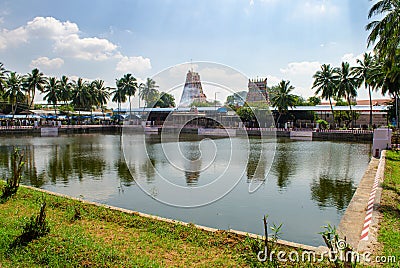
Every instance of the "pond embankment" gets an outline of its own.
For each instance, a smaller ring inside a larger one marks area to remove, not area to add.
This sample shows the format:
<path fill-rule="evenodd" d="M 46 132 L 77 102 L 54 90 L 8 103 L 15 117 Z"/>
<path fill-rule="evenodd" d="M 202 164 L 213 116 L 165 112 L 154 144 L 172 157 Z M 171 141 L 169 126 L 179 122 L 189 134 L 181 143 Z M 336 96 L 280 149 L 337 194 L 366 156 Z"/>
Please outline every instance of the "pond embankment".
<path fill-rule="evenodd" d="M 356 251 L 363 252 L 369 249 L 370 251 L 376 243 L 377 239 L 377 233 L 379 218 L 378 207 L 379 209 L 382 190 L 381 185 L 384 179 L 385 163 L 385 159 L 386 151 L 383 151 L 380 159 L 372 157 L 368 167 L 361 180 L 353 197 L 342 218 L 338 227 L 339 232 Z"/>
<path fill-rule="evenodd" d="M 99 132 L 111 132 L 116 133 L 121 132 L 125 129 L 129 129 L 129 131 L 155 134 L 163 132 L 170 133 L 197 134 L 201 136 L 205 135 L 214 136 L 221 136 L 221 129 L 210 128 L 206 129 L 193 128 L 189 127 L 182 128 L 172 128 L 162 129 L 162 127 L 156 126 L 148 127 L 144 128 L 139 125 L 82 125 L 63 125 L 59 127 L 44 126 L 40 127 L 0 127 L 0 135 L 26 134 L 39 135 L 43 134 L 43 130 L 50 129 L 56 130 L 55 133 L 74 133 L 78 134 L 82 133 Z M 261 136 L 270 137 L 274 136 L 278 137 L 314 140 L 335 141 L 362 142 L 372 142 L 373 136 L 373 132 L 364 130 L 325 130 L 297 129 L 262 129 L 253 128 L 249 129 L 228 129 L 225 134 L 225 136 L 231 135 L 232 136 Z"/>

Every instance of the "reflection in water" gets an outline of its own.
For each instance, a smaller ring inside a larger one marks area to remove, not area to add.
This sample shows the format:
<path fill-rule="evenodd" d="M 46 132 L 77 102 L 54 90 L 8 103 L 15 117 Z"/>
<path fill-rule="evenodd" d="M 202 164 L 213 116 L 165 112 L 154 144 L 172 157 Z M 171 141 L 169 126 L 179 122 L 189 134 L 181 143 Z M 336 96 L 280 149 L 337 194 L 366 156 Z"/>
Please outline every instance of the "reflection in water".
<path fill-rule="evenodd" d="M 341 211 L 345 209 L 350 202 L 354 193 L 356 188 L 351 180 L 345 180 L 333 179 L 326 175 L 322 175 L 318 180 L 314 180 L 311 184 L 311 198 L 316 201 L 319 207 L 323 208 L 330 207 L 334 207 Z"/>
<path fill-rule="evenodd" d="M 155 173 L 155 169 L 156 161 L 154 158 L 149 158 L 151 159 L 146 159 L 144 163 L 141 166 L 141 171 L 145 173 L 146 179 L 147 182 L 150 183 L 154 181 Z M 148 156 L 150 157 L 150 155 Z"/>
<path fill-rule="evenodd" d="M 128 166 L 124 159 L 121 156 L 115 163 L 114 165 L 117 171 L 118 176 L 123 184 L 123 185 L 128 187 L 135 184 L 135 182 L 134 178 L 131 174 L 131 171 L 135 177 L 135 173 L 136 175 L 135 166 L 131 167 L 131 170 L 129 170 Z"/>
<path fill-rule="evenodd" d="M 252 181 L 260 181 L 264 182 L 266 179 L 266 173 L 267 161 L 266 157 L 265 148 L 262 147 L 263 143 L 261 142 L 260 138 L 253 138 L 255 139 L 250 139 L 250 148 L 248 160 L 247 165 L 247 182 L 249 183 Z"/>
<path fill-rule="evenodd" d="M 290 178 L 294 177 L 296 171 L 297 161 L 296 157 L 290 150 L 290 142 L 284 142 L 282 143 L 278 143 L 276 149 L 274 162 L 271 168 L 271 172 L 276 176 L 277 185 L 281 190 L 285 190 L 288 186 L 290 182 Z"/>
<path fill-rule="evenodd" d="M 52 146 L 51 155 L 48 167 L 48 175 L 53 183 L 55 183 L 60 180 L 65 183 L 68 183 L 68 178 L 73 174 L 77 175 L 80 180 L 84 179 L 87 175 L 94 179 L 101 179 L 105 168 L 105 162 L 103 158 L 104 153 L 102 152 L 102 148 L 92 143 L 80 143 L 74 144 L 72 144 Z"/>
<path fill-rule="evenodd" d="M 185 174 L 186 182 L 188 186 L 192 186 L 197 185 L 200 174 L 200 171 L 202 167 L 201 154 L 200 150 L 199 149 L 199 142 L 187 142 L 189 143 L 184 143 L 183 147 L 181 151 L 183 155 L 188 161 L 185 161 L 186 165 L 185 170 Z"/>

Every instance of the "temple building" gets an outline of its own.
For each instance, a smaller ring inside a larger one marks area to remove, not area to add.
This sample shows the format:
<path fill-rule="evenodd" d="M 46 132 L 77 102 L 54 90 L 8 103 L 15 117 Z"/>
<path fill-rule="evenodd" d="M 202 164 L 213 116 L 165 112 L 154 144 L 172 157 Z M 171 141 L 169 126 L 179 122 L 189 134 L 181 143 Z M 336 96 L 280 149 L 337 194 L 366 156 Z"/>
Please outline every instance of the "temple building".
<path fill-rule="evenodd" d="M 200 79 L 200 75 L 192 70 L 189 70 L 187 74 L 185 83 L 181 98 L 180 100 L 179 107 L 190 107 L 190 105 L 194 102 L 206 102 L 206 96 L 203 91 L 202 86 Z"/>
<path fill-rule="evenodd" d="M 263 79 L 257 79 L 249 79 L 248 84 L 248 91 L 246 99 L 247 104 L 248 103 L 263 102 L 265 102 L 269 105 L 269 99 L 267 83 L 267 78 Z"/>

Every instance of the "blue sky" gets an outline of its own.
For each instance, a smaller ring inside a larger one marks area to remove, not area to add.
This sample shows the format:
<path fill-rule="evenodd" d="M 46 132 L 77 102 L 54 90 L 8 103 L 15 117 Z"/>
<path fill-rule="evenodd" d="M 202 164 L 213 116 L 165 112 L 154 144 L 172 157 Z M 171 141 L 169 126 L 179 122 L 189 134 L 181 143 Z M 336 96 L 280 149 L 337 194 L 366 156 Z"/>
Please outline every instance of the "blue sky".
<path fill-rule="evenodd" d="M 192 1 L 184 0 L 135 1 L 129 0 L 101 1 L 51 1 L 43 0 L 31 1 L 14 0 L 0 2 L 0 60 L 9 69 L 22 73 L 26 73 L 36 66 L 48 76 L 65 75 L 90 79 L 102 78 L 109 85 L 113 87 L 115 79 L 128 72 L 143 80 L 170 66 L 191 61 L 209 61 L 224 64 L 240 71 L 248 77 L 269 77 L 269 85 L 273 85 L 282 79 L 288 79 L 295 87 L 295 93 L 305 97 L 312 96 L 315 91 L 310 89 L 312 82 L 312 76 L 322 63 L 329 63 L 337 66 L 344 60 L 354 64 L 357 57 L 369 49 L 366 45 L 367 32 L 363 29 L 367 23 L 367 13 L 373 2 L 365 0 L 249 0 Z M 367 92 L 361 89 L 358 99 L 367 99 Z"/>

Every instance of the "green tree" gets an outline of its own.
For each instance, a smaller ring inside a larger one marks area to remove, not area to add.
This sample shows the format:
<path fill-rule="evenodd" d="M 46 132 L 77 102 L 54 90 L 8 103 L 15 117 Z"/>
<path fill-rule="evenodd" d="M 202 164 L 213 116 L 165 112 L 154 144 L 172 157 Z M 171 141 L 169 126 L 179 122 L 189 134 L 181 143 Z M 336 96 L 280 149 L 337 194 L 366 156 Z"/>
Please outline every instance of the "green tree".
<path fill-rule="evenodd" d="M 140 87 L 139 97 L 146 102 L 146 107 L 151 107 L 154 101 L 155 102 L 157 100 L 158 96 L 159 93 L 157 88 L 159 87 L 153 79 L 149 78 L 147 78 L 146 82 L 141 84 Z"/>
<path fill-rule="evenodd" d="M 94 101 L 93 104 L 98 108 L 100 108 L 104 106 L 107 102 L 110 96 L 110 87 L 108 87 L 104 86 L 104 81 L 102 80 L 94 80 L 92 83 L 92 87 L 94 91 L 94 95 L 93 97 Z"/>
<path fill-rule="evenodd" d="M 193 101 L 190 105 L 190 107 L 213 107 L 215 106 L 214 102 L 206 101 Z"/>
<path fill-rule="evenodd" d="M 34 100 L 36 92 L 37 91 L 43 93 L 45 88 L 47 78 L 36 68 L 35 69 L 34 68 L 30 74 L 29 72 L 25 78 L 24 76 L 23 82 L 23 86 L 28 95 L 27 101 L 28 100 L 29 102 L 30 99 L 30 103 L 27 103 L 28 107 L 32 107 Z"/>
<path fill-rule="evenodd" d="M 67 102 L 71 100 L 71 98 L 73 87 L 72 83 L 70 82 L 68 77 L 64 75 L 63 75 L 59 81 L 59 100 L 64 102 L 64 105 L 67 105 Z"/>
<path fill-rule="evenodd" d="M 393 104 L 394 102 L 396 118 L 397 125 L 399 125 L 399 111 L 398 98 L 400 87 L 400 51 L 399 49 L 395 58 L 395 64 L 388 58 L 382 59 L 376 57 L 374 67 L 372 73 L 371 86 L 375 89 L 380 88 L 382 95 L 388 94 L 394 99 Z"/>
<path fill-rule="evenodd" d="M 356 97 L 357 95 L 357 91 L 358 85 L 359 83 L 357 78 L 352 71 L 348 62 L 342 62 L 341 67 L 342 68 L 335 68 L 337 77 L 336 84 L 337 82 L 337 97 L 340 98 L 344 97 L 347 101 L 349 106 L 350 112 L 353 118 L 352 105 L 352 99 Z"/>
<path fill-rule="evenodd" d="M 377 55 L 381 58 L 387 58 L 393 62 L 399 48 L 400 42 L 400 0 L 380 0 L 371 7 L 368 16 L 369 20 L 370 19 L 375 16 L 379 16 L 381 20 L 375 20 L 371 22 L 366 25 L 366 30 L 370 32 L 368 39 L 368 46 L 375 44 L 374 49 Z"/>
<path fill-rule="evenodd" d="M 91 104 L 91 99 L 89 86 L 88 82 L 85 81 L 81 78 L 77 78 L 79 79 L 77 81 L 73 81 L 72 85 L 73 89 L 72 91 L 71 98 L 72 104 L 75 110 L 79 110 L 78 111 L 80 117 L 80 111 L 83 109 L 88 109 L 88 108 Z"/>
<path fill-rule="evenodd" d="M 129 74 L 126 74 L 116 82 L 117 88 L 121 88 L 122 91 L 128 96 L 129 100 L 130 113 L 131 115 L 131 96 L 135 96 L 136 91 L 138 88 L 137 80 L 132 74 L 128 73 Z"/>
<path fill-rule="evenodd" d="M 279 116 L 277 120 L 278 123 L 282 114 L 286 114 L 288 111 L 289 107 L 295 107 L 296 100 L 296 96 L 290 93 L 294 88 L 291 84 L 290 86 L 290 81 L 288 81 L 282 80 L 274 89 L 271 99 L 271 104 L 278 110 Z"/>
<path fill-rule="evenodd" d="M 18 105 L 18 103 L 22 102 L 24 100 L 25 96 L 22 89 L 22 77 L 14 72 L 10 72 L 12 73 L 9 73 L 6 79 L 6 89 L 3 97 L 9 100 L 7 101 L 11 104 L 12 116 L 12 120 L 14 120 L 14 118 Z"/>
<path fill-rule="evenodd" d="M 312 97 L 309 97 L 307 101 L 311 106 L 315 106 L 321 104 L 321 99 L 319 97 L 315 96 L 310 96 Z"/>
<path fill-rule="evenodd" d="M 313 76 L 314 80 L 312 88 L 317 88 L 315 94 L 320 94 L 323 99 L 329 100 L 330 105 L 333 117 L 334 122 L 335 121 L 333 105 L 332 104 L 332 98 L 335 97 L 336 93 L 336 84 L 334 70 L 329 64 L 324 64 L 321 66 L 321 70 L 317 71 Z"/>
<path fill-rule="evenodd" d="M 0 61 L 0 93 L 4 92 L 4 90 L 7 85 L 7 74 L 10 72 L 8 71 L 4 68 L 3 62 L 2 64 Z"/>
<path fill-rule="evenodd" d="M 236 112 L 237 114 L 240 118 L 242 122 L 247 123 L 248 126 L 251 127 L 256 119 L 256 117 L 253 111 L 250 107 L 246 106 L 245 106 L 238 108 Z"/>
<path fill-rule="evenodd" d="M 117 78 L 116 83 L 117 87 L 113 90 L 111 94 L 113 95 L 112 101 L 115 102 L 117 102 L 118 106 L 118 113 L 122 112 L 121 111 L 121 103 L 126 102 L 126 93 L 122 86 L 118 87 L 119 80 Z"/>
<path fill-rule="evenodd" d="M 362 60 L 358 59 L 357 60 L 358 66 L 354 67 L 353 68 L 352 72 L 354 76 L 358 79 L 359 83 L 359 87 L 363 84 L 366 90 L 367 88 L 369 95 L 370 112 L 369 125 L 371 126 L 373 125 L 372 108 L 372 99 L 371 88 L 372 72 L 374 63 L 373 58 L 370 53 L 364 53 L 363 58 Z"/>
<path fill-rule="evenodd" d="M 165 108 L 175 107 L 175 100 L 174 96 L 168 93 L 162 92 L 159 94 L 161 95 L 155 105 L 156 107 Z"/>
<path fill-rule="evenodd" d="M 56 118 L 57 116 L 57 105 L 59 98 L 59 86 L 60 84 L 56 77 L 49 77 L 46 82 L 44 89 L 44 93 L 46 94 L 43 99 L 46 100 L 48 101 L 46 102 L 53 104 L 53 107 L 55 112 Z"/>

